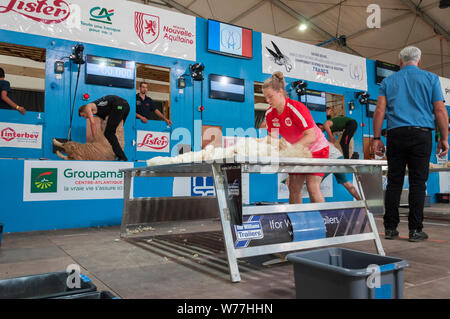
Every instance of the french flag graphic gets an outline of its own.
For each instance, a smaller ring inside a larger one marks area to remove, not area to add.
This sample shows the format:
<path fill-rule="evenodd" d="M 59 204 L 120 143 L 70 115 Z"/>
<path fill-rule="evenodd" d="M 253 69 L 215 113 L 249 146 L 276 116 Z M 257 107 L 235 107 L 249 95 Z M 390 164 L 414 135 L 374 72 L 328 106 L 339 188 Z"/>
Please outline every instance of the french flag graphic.
<path fill-rule="evenodd" d="M 209 20 L 209 29 L 208 38 L 209 50 L 216 51 L 244 57 L 248 58 L 252 58 L 252 30 L 247 29 L 227 24 L 221 23 L 217 21 Z"/>

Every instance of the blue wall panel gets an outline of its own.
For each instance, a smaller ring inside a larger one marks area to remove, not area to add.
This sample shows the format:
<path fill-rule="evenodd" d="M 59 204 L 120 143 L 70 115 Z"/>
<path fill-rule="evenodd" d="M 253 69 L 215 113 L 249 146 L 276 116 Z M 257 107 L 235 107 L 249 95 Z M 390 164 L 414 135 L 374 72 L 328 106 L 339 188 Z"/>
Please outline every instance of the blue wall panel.
<path fill-rule="evenodd" d="M 171 80 L 171 119 L 174 125 L 169 129 L 162 121 L 150 121 L 146 125 L 135 119 L 135 89 L 112 88 L 84 83 L 85 70 L 82 66 L 73 119 L 72 140 L 86 142 L 86 121 L 78 116 L 77 108 L 86 103 L 81 97 L 87 92 L 93 100 L 106 94 L 117 94 L 128 100 L 131 110 L 125 126 L 126 153 L 130 161 L 143 161 L 154 156 L 169 156 L 163 153 L 135 152 L 136 130 L 167 131 L 171 133 L 171 155 L 175 154 L 178 143 L 193 144 L 195 151 L 201 148 L 201 127 L 194 128 L 194 121 L 199 121 L 202 115 L 197 109 L 202 103 L 205 108 L 202 125 L 221 125 L 225 137 L 227 128 L 240 128 L 244 130 L 254 127 L 254 82 L 262 82 L 271 75 L 262 73 L 261 33 L 253 32 L 253 59 L 249 60 L 219 55 L 207 51 L 207 20 L 197 18 L 197 61 L 205 64 L 203 91 L 200 82 L 193 82 L 188 76 L 186 89 L 177 89 L 177 78 L 188 72 L 190 64 L 195 62 L 89 44 L 84 44 L 86 54 L 130 60 L 140 63 L 170 68 Z M 0 160 L 0 168 L 5 182 L 1 183 L 2 205 L 0 212 L 0 221 L 5 224 L 5 232 L 12 232 L 112 225 L 120 225 L 123 200 L 92 200 L 37 202 L 23 202 L 23 160 Z M 66 138 L 69 130 L 70 107 L 73 97 L 78 66 L 70 64 L 66 57 L 65 72 L 60 80 L 54 73 L 54 62 L 70 55 L 71 47 L 77 42 L 0 30 L 0 41 L 45 48 L 47 53 L 45 87 L 45 113 L 28 112 L 25 117 L 14 111 L 0 110 L 1 122 L 7 122 L 44 125 L 43 150 L 0 148 L 0 157 L 59 159 L 52 152 L 52 138 Z M 345 99 L 346 114 L 365 126 L 359 126 L 354 136 L 355 150 L 363 158 L 363 136 L 373 134 L 372 124 L 366 116 L 365 108 L 353 97 L 357 90 L 312 82 L 308 82 L 309 89 L 343 95 Z M 245 102 L 231 102 L 209 98 L 209 73 L 241 78 L 245 80 Z M 250 174 L 250 201 L 277 201 L 277 174 Z M 136 178 L 134 186 L 134 197 L 172 196 L 173 178 Z M 379 86 L 375 84 L 375 61 L 367 60 L 368 90 L 371 99 L 377 99 Z M 334 197 L 326 200 L 340 201 L 353 199 L 333 178 Z M 430 174 L 428 194 L 439 192 L 439 179 L 437 174 Z M 286 78 L 291 99 L 299 99 L 290 84 L 297 78 Z M 325 113 L 312 111 L 315 121 L 323 123 L 326 119 Z M 355 101 L 355 110 L 350 114 L 347 104 Z M 189 139 L 181 140 L 185 128 L 190 132 Z M 144 162 L 136 162 L 135 167 L 145 166 Z M 431 162 L 436 162 L 434 146 Z"/>

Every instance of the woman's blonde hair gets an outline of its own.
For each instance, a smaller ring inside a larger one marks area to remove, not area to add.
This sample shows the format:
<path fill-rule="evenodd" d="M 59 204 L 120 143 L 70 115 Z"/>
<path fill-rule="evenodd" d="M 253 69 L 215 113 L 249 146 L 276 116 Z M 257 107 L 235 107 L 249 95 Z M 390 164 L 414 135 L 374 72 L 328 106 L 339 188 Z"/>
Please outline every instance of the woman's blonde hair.
<path fill-rule="evenodd" d="M 275 91 L 279 91 L 282 90 L 286 92 L 286 88 L 285 90 L 286 85 L 283 73 L 279 71 L 277 71 L 273 73 L 271 77 L 265 80 L 263 85 L 263 89 L 270 88 Z"/>

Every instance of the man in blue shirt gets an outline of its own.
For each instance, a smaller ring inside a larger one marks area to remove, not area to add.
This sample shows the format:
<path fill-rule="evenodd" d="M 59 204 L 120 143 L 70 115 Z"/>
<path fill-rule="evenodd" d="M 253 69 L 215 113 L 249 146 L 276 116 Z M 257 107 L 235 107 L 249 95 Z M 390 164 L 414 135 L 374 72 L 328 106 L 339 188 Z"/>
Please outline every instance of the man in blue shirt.
<path fill-rule="evenodd" d="M 149 115 L 153 112 L 160 118 L 166 122 L 168 126 L 172 125 L 172 121 L 166 119 L 164 115 L 157 109 L 153 102 L 151 98 L 147 96 L 148 87 L 147 83 L 143 82 L 140 85 L 140 92 L 136 96 L 136 118 L 140 119 L 143 123 L 147 123 L 151 116 Z"/>
<path fill-rule="evenodd" d="M 382 156 L 384 149 L 383 143 L 380 139 L 382 125 L 385 115 L 387 120 L 387 146 L 388 176 L 385 200 L 385 208 L 384 223 L 386 239 L 392 239 L 398 236 L 399 213 L 398 209 L 407 165 L 409 177 L 409 214 L 408 218 L 409 234 L 409 241 L 415 242 L 427 239 L 427 235 L 423 230 L 423 213 L 426 185 L 429 169 L 429 163 L 432 146 L 432 131 L 435 126 L 435 119 L 441 135 L 437 152 L 442 157 L 446 156 L 449 150 L 448 137 L 448 116 L 438 76 L 418 68 L 421 61 L 421 52 L 418 48 L 409 46 L 403 49 L 399 55 L 401 70 L 385 79 L 381 83 L 377 105 L 373 119 L 374 145 L 375 151 L 378 156 Z"/>
<path fill-rule="evenodd" d="M 10 84 L 9 82 L 5 80 L 5 74 L 4 70 L 0 67 L 0 108 L 3 109 L 10 109 L 12 108 L 18 111 L 23 115 L 27 112 L 25 108 L 18 105 L 11 100 L 8 96 L 8 94 L 10 90 Z"/>

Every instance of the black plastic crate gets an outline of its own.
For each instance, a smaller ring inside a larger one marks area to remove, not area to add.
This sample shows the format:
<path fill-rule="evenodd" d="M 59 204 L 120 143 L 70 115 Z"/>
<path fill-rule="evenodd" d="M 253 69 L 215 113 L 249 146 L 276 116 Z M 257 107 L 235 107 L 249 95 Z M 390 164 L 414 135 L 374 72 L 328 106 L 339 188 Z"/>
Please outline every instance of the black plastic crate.
<path fill-rule="evenodd" d="M 0 280 L 0 299 L 44 299 L 70 295 L 78 293 L 92 292 L 97 290 L 96 286 L 91 281 L 87 276 L 80 274 L 80 288 L 69 288 L 67 284 L 67 279 L 69 275 L 65 270 L 60 272 L 57 272 L 33 275 L 8 279 Z"/>

